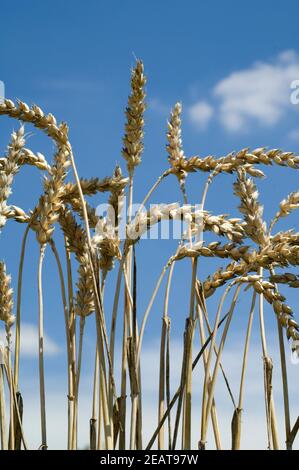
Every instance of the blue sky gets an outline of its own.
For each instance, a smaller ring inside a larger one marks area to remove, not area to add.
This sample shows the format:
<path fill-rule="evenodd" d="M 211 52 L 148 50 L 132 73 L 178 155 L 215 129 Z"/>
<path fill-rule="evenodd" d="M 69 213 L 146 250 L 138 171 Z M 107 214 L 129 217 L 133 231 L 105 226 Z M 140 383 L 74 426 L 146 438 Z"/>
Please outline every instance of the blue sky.
<path fill-rule="evenodd" d="M 183 103 L 183 142 L 186 155 L 222 155 L 241 148 L 266 146 L 299 152 L 299 107 L 290 103 L 290 82 L 299 79 L 298 23 L 299 3 L 291 0 L 238 2 L 234 1 L 142 1 L 54 0 L 17 2 L 2 0 L 1 5 L 0 78 L 5 84 L 7 97 L 37 104 L 69 124 L 71 137 L 80 174 L 85 177 L 110 175 L 117 162 L 125 169 L 120 152 L 124 125 L 124 110 L 129 90 L 129 75 L 136 56 L 143 60 L 148 78 L 147 91 L 148 109 L 146 113 L 145 150 L 142 164 L 136 173 L 135 198 L 139 203 L 149 186 L 168 166 L 165 145 L 166 121 L 171 108 L 178 100 Z M 63 376 L 65 368 L 63 348 L 64 332 L 54 263 L 49 251 L 45 269 L 46 287 L 46 331 L 50 338 L 47 374 L 49 382 L 60 376 L 62 391 L 64 386 Z M 173 251 L 176 243 L 143 241 L 144 250 L 138 247 L 140 284 L 144 293 L 139 300 L 139 316 L 143 312 L 161 268 Z M 275 214 L 279 201 L 291 190 L 298 189 L 296 172 L 288 169 L 266 168 L 267 178 L 259 183 L 267 219 Z M 17 176 L 11 202 L 28 210 L 33 207 L 42 189 L 41 174 L 30 167 Z M 212 188 L 207 201 L 207 210 L 237 216 L 238 201 L 232 194 L 232 176 L 221 176 Z M 25 321 L 31 325 L 36 321 L 37 314 L 35 281 L 36 277 L 37 251 L 33 236 L 27 257 L 24 302 Z M 175 292 L 180 292 L 172 306 L 174 338 L 181 338 L 188 299 L 188 289 L 180 287 L 190 275 L 190 263 L 183 262 L 174 285 Z M 22 227 L 9 223 L 1 235 L 0 254 L 6 261 L 15 283 L 22 232 Z M 156 193 L 152 202 L 181 201 L 175 178 L 168 180 Z M 163 289 L 155 307 L 146 338 L 147 345 L 159 335 Z M 50 161 L 53 149 L 46 139 L 34 130 L 27 147 L 43 152 Z M 191 175 L 187 187 L 191 199 L 198 202 L 205 179 L 204 175 Z M 0 124 L 1 139 L 0 152 L 4 152 L 10 132 L 17 124 L 2 117 Z M 22 376 L 31 383 L 32 373 L 36 371 L 36 358 L 27 358 L 23 363 Z M 90 320 L 86 345 L 87 362 L 92 352 L 93 324 Z M 200 267 L 204 276 L 220 264 L 214 260 L 206 267 Z M 296 224 L 298 218 L 294 214 L 281 228 Z M 107 287 L 107 312 L 111 305 L 112 287 Z M 275 325 L 269 314 L 269 328 L 271 332 Z M 87 379 L 92 365 L 87 364 L 85 371 Z M 293 308 L 299 304 L 292 292 Z M 237 337 L 237 326 L 231 336 Z M 94 204 L 103 202 L 99 196 Z"/>

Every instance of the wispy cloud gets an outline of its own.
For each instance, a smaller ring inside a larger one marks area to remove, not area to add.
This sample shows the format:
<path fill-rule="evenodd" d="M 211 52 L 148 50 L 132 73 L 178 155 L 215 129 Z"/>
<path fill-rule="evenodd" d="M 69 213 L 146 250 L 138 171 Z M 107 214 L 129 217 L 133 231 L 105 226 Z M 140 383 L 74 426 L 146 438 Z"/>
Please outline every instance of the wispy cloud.
<path fill-rule="evenodd" d="M 189 107 L 188 112 L 190 119 L 199 130 L 203 130 L 206 129 L 212 117 L 213 117 L 214 111 L 213 107 L 207 102 L 205 101 L 198 101 L 193 105 Z"/>
<path fill-rule="evenodd" d="M 263 362 L 261 356 L 261 345 L 253 341 L 250 350 L 245 386 L 244 407 L 242 419 L 242 449 L 266 449 L 267 443 L 267 435 L 265 421 L 265 407 L 263 395 Z M 159 371 L 157 367 L 159 363 L 159 338 L 152 338 L 151 343 L 145 344 L 142 354 L 141 368 L 142 373 L 143 413 L 143 425 L 144 445 L 148 442 L 157 425 L 157 412 Z M 49 439 L 49 445 L 51 449 L 60 449 L 66 446 L 67 426 L 67 415 L 66 382 L 48 377 L 49 385 L 47 392 L 47 419 Z M 22 384 L 22 391 L 26 405 L 24 419 L 25 435 L 29 443 L 30 448 L 37 448 L 40 444 L 40 438 L 37 378 L 32 379 L 27 376 L 27 382 Z M 223 448 L 229 450 L 231 443 L 231 421 L 234 409 L 221 374 L 219 374 L 216 390 L 216 403 Z M 240 383 L 240 376 L 244 345 L 238 340 L 226 345 L 222 359 L 222 363 L 236 400 Z M 84 449 L 88 440 L 88 426 L 91 410 L 92 377 L 88 375 L 83 375 L 80 388 L 79 409 L 79 447 Z M 274 392 L 280 436 L 281 447 L 283 448 L 284 435 L 283 402 L 281 388 L 281 380 L 279 366 L 280 360 L 274 335 L 269 334 L 269 349 L 274 365 L 273 373 L 274 387 Z M 199 438 L 199 428 L 201 409 L 200 403 L 204 377 L 202 365 L 198 364 L 193 376 L 192 427 L 192 447 L 196 449 Z M 171 389 L 173 394 L 179 385 L 182 359 L 182 345 L 179 341 L 174 339 L 171 344 Z M 294 377 L 296 375 L 298 366 L 292 366 L 289 359 L 287 363 L 290 380 L 289 388 L 292 405 L 298 406 L 296 381 Z M 214 448 L 214 441 L 210 424 L 208 438 L 208 449 Z M 116 361 L 116 384 L 119 388 L 120 366 L 120 361 Z M 130 406 L 128 401 L 128 423 L 130 412 Z M 117 350 L 117 357 L 121 356 L 121 350 Z M 294 448 L 298 448 L 297 441 Z"/>
<path fill-rule="evenodd" d="M 257 62 L 244 69 L 236 71 L 221 79 L 211 90 L 211 98 L 209 103 L 200 101 L 192 104 L 189 109 L 189 114 L 192 121 L 207 124 L 212 118 L 212 106 L 215 110 L 214 115 L 220 122 L 224 129 L 230 132 L 238 132 L 247 130 L 254 125 L 273 127 L 280 123 L 287 113 L 296 110 L 296 106 L 292 105 L 290 101 L 291 89 L 291 83 L 299 77 L 299 56 L 295 51 L 289 50 L 278 55 L 274 60 L 266 62 Z"/>
<path fill-rule="evenodd" d="M 299 128 L 295 129 L 294 129 L 289 132 L 288 135 L 289 140 L 293 141 L 294 142 L 299 143 Z"/>
<path fill-rule="evenodd" d="M 159 114 L 166 116 L 170 113 L 170 107 L 168 106 L 164 103 L 158 98 L 157 97 L 149 100 L 148 107 L 149 109 L 154 111 L 158 113 Z"/>
<path fill-rule="evenodd" d="M 90 93 L 93 93 L 103 89 L 103 83 L 99 80 L 91 80 L 87 78 L 79 77 L 78 78 L 74 77 L 64 77 L 60 78 L 49 78 L 41 79 L 38 83 L 38 87 L 44 90 L 55 92 L 59 92 L 70 93 L 74 94 L 78 93 L 82 94 L 82 93 L 90 95 Z"/>
<path fill-rule="evenodd" d="M 21 326 L 21 352 L 22 356 L 29 358 L 37 357 L 38 352 L 38 334 L 37 327 L 30 323 L 23 323 Z M 49 356 L 53 356 L 59 354 L 61 350 L 58 344 L 46 334 L 44 336 L 44 345 L 45 355 Z M 0 331 L 0 340 L 5 343 L 5 333 Z M 14 333 L 12 342 L 14 347 Z"/>

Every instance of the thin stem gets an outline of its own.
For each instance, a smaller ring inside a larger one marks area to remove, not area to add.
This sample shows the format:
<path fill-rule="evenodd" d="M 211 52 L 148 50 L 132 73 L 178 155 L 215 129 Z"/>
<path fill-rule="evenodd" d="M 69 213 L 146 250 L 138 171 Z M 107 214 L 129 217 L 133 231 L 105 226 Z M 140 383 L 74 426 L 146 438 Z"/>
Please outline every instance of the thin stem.
<path fill-rule="evenodd" d="M 25 439 L 24 434 L 22 423 L 22 421 L 19 410 L 16 392 L 15 389 L 12 378 L 12 370 L 11 368 L 11 373 L 9 373 L 9 367 L 5 364 L 4 363 L 4 368 L 7 381 L 10 392 L 12 395 L 12 399 L 14 404 L 14 408 L 16 411 L 16 416 L 19 429 L 24 448 L 24 450 L 28 450 L 28 447 Z M 3 375 L 4 377 L 4 373 L 3 371 Z"/>
<path fill-rule="evenodd" d="M 256 299 L 256 295 L 257 297 L 256 291 L 254 291 L 252 298 L 251 306 L 249 315 L 245 344 L 243 357 L 242 368 L 240 386 L 239 394 L 238 407 L 242 411 L 244 394 L 245 377 L 247 366 L 249 348 L 252 328 L 254 314 Z"/>
<path fill-rule="evenodd" d="M 150 450 L 154 443 L 156 439 L 161 428 L 168 417 L 180 394 L 181 390 L 181 388 L 179 387 L 169 404 L 166 411 L 165 412 L 161 421 L 158 425 L 158 426 L 154 432 L 147 446 L 146 445 L 146 450 Z M 200 359 L 203 353 L 206 349 L 212 340 L 213 332 L 208 338 L 204 344 L 195 358 L 192 364 L 192 370 L 194 370 Z M 228 317 L 229 313 L 227 313 L 221 320 L 217 326 L 218 330 L 220 327 Z"/>
<path fill-rule="evenodd" d="M 167 328 L 166 350 L 166 398 L 167 408 L 169 408 L 170 402 L 170 320 L 169 320 Z M 168 448 L 170 451 L 171 447 L 172 426 L 171 424 L 171 415 L 169 412 L 168 419 Z M 160 421 L 162 421 L 162 417 L 161 416 Z"/>
<path fill-rule="evenodd" d="M 164 413 L 165 387 L 165 350 L 167 334 L 170 324 L 170 320 L 168 316 L 169 296 L 175 263 L 173 263 L 169 271 L 166 288 L 164 305 L 164 309 L 162 321 L 161 341 L 160 350 L 160 361 L 159 384 L 159 398 L 158 419 L 159 423 Z M 158 438 L 158 449 L 160 450 L 164 449 L 164 428 L 162 427 L 159 433 Z"/>
<path fill-rule="evenodd" d="M 206 308 L 204 296 L 197 286 L 199 286 L 199 282 L 197 282 L 196 292 L 197 298 L 198 303 L 199 303 L 201 309 L 200 312 L 203 312 L 204 316 L 205 323 L 209 334 L 213 333 L 212 332 L 212 328 L 211 328 Z M 227 377 L 222 364 L 220 361 L 220 367 L 226 386 L 234 408 L 236 408 L 236 404 L 235 399 L 233 394 Z M 216 343 L 215 342 L 214 351 L 217 358 L 218 355 L 218 348 Z"/>
<path fill-rule="evenodd" d="M 47 442 L 46 419 L 45 392 L 44 364 L 44 338 L 43 315 L 43 301 L 42 278 L 42 269 L 45 252 L 46 245 L 40 245 L 40 252 L 38 268 L 38 288 L 39 310 L 38 332 L 39 334 L 39 366 L 40 388 L 40 400 L 41 422 L 41 432 L 42 442 L 41 446 L 42 450 L 47 450 Z"/>
<path fill-rule="evenodd" d="M 118 273 L 115 292 L 112 312 L 112 316 L 110 332 L 110 353 L 112 365 L 112 366 L 114 370 L 114 364 L 115 344 L 115 340 L 116 328 L 118 309 L 120 293 L 121 288 L 122 274 L 124 259 L 123 257 L 119 264 Z"/>
<path fill-rule="evenodd" d="M 161 273 L 149 303 L 143 318 L 140 330 L 140 334 L 139 339 L 137 351 L 137 365 L 139 365 L 140 361 L 142 342 L 144 334 L 146 323 L 152 307 L 157 294 L 164 277 L 169 266 L 169 261 L 164 267 Z"/>
<path fill-rule="evenodd" d="M 181 369 L 180 388 L 179 386 L 178 401 L 177 410 L 175 422 L 173 439 L 172 444 L 172 451 L 175 451 L 178 433 L 182 407 L 183 403 L 184 389 L 185 391 L 186 375 L 187 351 L 188 347 L 187 343 L 188 339 L 187 340 L 188 334 L 188 330 L 190 326 L 189 318 L 187 318 L 185 326 L 184 337 L 184 343 L 183 356 Z"/>
<path fill-rule="evenodd" d="M 265 397 L 266 417 L 267 423 L 268 445 L 269 449 L 273 448 L 277 451 L 279 448 L 279 441 L 277 428 L 276 415 L 273 396 L 272 391 L 272 369 L 273 367 L 271 358 L 268 356 L 266 336 L 265 332 L 264 315 L 264 303 L 263 294 L 259 294 L 259 307 L 260 329 L 261 338 L 263 355 L 264 371 L 264 385 Z M 263 269 L 264 268 L 260 267 L 258 273 L 262 278 L 263 274 Z"/>
<path fill-rule="evenodd" d="M 6 418 L 6 404 L 5 400 L 4 379 L 4 364 L 0 363 L 0 422 L 1 444 L 1 449 L 4 450 L 8 450 L 7 439 Z M 0 351 L 1 358 L 1 362 L 3 361 L 4 363 L 4 352 Z"/>
<path fill-rule="evenodd" d="M 249 348 L 251 334 L 254 314 L 255 305 L 256 301 L 256 291 L 254 291 L 252 298 L 251 306 L 249 316 L 243 357 L 240 387 L 239 395 L 238 406 L 235 410 L 233 418 L 232 427 L 232 450 L 239 450 L 241 443 L 241 429 L 243 405 L 244 390 L 246 369 L 247 369 L 247 363 Z"/>
<path fill-rule="evenodd" d="M 292 450 L 292 444 L 290 441 L 291 428 L 290 409 L 289 399 L 288 382 L 287 370 L 286 361 L 283 331 L 282 327 L 280 323 L 277 318 L 277 323 L 279 343 L 280 353 L 281 369 L 283 390 L 284 402 L 285 431 L 286 433 L 286 446 L 287 450 Z M 270 274 L 272 275 L 276 274 L 274 268 L 270 268 Z M 277 287 L 275 284 L 275 289 L 277 292 Z"/>
<path fill-rule="evenodd" d="M 102 431 L 103 411 L 103 403 L 101 391 L 102 389 L 102 376 L 100 373 L 99 380 L 99 388 L 98 392 L 99 396 L 98 405 L 98 417 L 97 436 L 97 450 L 101 450 L 103 446 L 102 445 Z"/>
<path fill-rule="evenodd" d="M 164 179 L 166 177 L 171 174 L 171 171 L 168 169 L 161 175 L 159 177 L 152 187 L 150 189 L 146 195 L 144 199 L 141 204 L 140 209 L 137 211 L 136 216 L 136 217 L 138 216 L 153 193 Z"/>
<path fill-rule="evenodd" d="M 125 284 L 124 297 L 124 318 L 122 350 L 121 388 L 120 413 L 120 424 L 121 428 L 120 433 L 119 446 L 120 450 L 124 449 L 126 445 L 126 422 L 127 378 L 128 345 L 128 332 L 130 337 L 132 336 L 132 330 L 131 313 L 133 302 L 131 295 L 131 282 L 132 260 L 132 247 L 130 246 L 128 250 L 124 255 L 123 271 Z M 134 397 L 132 397 L 131 427 L 130 428 L 130 449 L 134 450 L 136 439 L 136 428 L 132 429 L 136 423 L 136 398 L 134 403 Z M 133 173 L 130 173 L 129 178 L 129 203 L 127 219 L 127 223 L 131 223 L 132 214 L 133 192 Z"/>
<path fill-rule="evenodd" d="M 98 348 L 96 344 L 95 360 L 94 371 L 93 384 L 93 388 L 92 411 L 92 415 L 90 421 L 90 450 L 96 450 L 97 434 L 96 428 L 97 416 L 97 411 L 96 413 L 97 405 L 97 394 L 98 390 L 99 372 L 99 359 Z"/>
<path fill-rule="evenodd" d="M 86 202 L 84 196 L 81 185 L 80 180 L 76 166 L 74 157 L 72 149 L 69 142 L 68 147 L 70 154 L 70 159 L 75 178 L 81 204 L 82 208 L 84 222 L 85 226 L 89 260 L 93 283 L 93 287 L 95 299 L 96 314 L 97 320 L 99 323 L 103 333 L 104 343 L 108 361 L 109 365 L 109 374 L 113 389 L 115 397 L 117 397 L 116 392 L 115 382 L 112 370 L 112 365 L 109 348 L 109 344 L 106 325 L 105 318 L 103 311 L 103 305 L 100 291 L 98 287 L 93 261 L 93 251 L 92 247 Z"/>
<path fill-rule="evenodd" d="M 202 421 L 200 448 L 205 449 L 207 431 L 208 429 L 208 423 L 214 396 L 214 390 L 219 366 L 222 352 L 234 310 L 241 286 L 242 285 L 237 286 L 229 312 L 222 337 L 217 358 L 215 364 L 211 382 L 209 386 L 210 388 L 210 393 L 208 393 L 208 386 L 209 382 L 208 379 L 210 371 L 211 360 L 216 338 L 216 336 L 218 329 L 218 324 L 224 302 L 231 288 L 236 284 L 237 280 L 235 280 L 226 289 L 220 301 L 217 312 L 211 343 L 207 360 L 207 367 L 205 376 L 203 396 L 202 405 L 203 409 L 202 414 Z"/>
<path fill-rule="evenodd" d="M 21 300 L 22 290 L 23 270 L 25 254 L 26 244 L 28 235 L 30 228 L 30 224 L 28 224 L 25 230 L 22 241 L 21 253 L 19 265 L 18 277 L 17 300 L 16 322 L 15 339 L 15 344 L 14 367 L 14 382 L 17 391 L 19 387 L 19 373 L 20 351 L 21 313 Z"/>
<path fill-rule="evenodd" d="M 191 446 L 191 420 L 192 388 L 192 347 L 194 331 L 194 318 L 196 286 L 197 267 L 198 259 L 191 260 L 192 264 L 192 272 L 191 289 L 190 296 L 189 317 L 188 328 L 186 332 L 187 336 L 186 341 L 186 387 L 185 391 L 184 414 L 183 450 L 190 450 Z"/>
<path fill-rule="evenodd" d="M 214 437 L 217 450 L 221 450 L 222 447 L 221 442 L 220 434 L 216 409 L 215 399 L 214 398 L 211 413 Z M 197 311 L 199 323 L 199 329 L 201 344 L 202 345 L 204 344 L 206 340 L 204 327 L 202 310 L 199 304 L 197 306 Z M 203 353 L 203 358 L 204 370 L 206 374 L 207 358 L 207 354 L 205 350 Z M 211 381 L 211 375 L 209 375 L 209 385 Z M 210 394 L 210 386 L 208 389 Z"/>
<path fill-rule="evenodd" d="M 74 403 L 74 415 L 73 432 L 73 436 L 77 436 L 76 437 L 75 441 L 77 442 L 78 427 L 78 407 L 79 393 L 79 389 L 81 374 L 82 361 L 83 347 L 83 343 L 85 324 L 85 317 L 80 317 L 80 326 L 79 341 L 78 356 L 76 376 L 76 383 Z"/>
<path fill-rule="evenodd" d="M 287 450 L 292 450 L 292 445 L 290 442 L 291 425 L 290 420 L 290 406 L 289 401 L 288 382 L 285 351 L 283 329 L 277 318 L 277 324 L 279 340 L 280 352 L 281 365 L 282 381 L 283 386 L 284 406 L 285 425 L 286 439 L 286 446 Z"/>
<path fill-rule="evenodd" d="M 71 449 L 73 421 L 73 402 L 72 398 L 74 394 L 73 387 L 74 381 L 73 377 L 72 358 L 72 351 L 70 339 L 69 320 L 69 311 L 67 303 L 66 292 L 64 277 L 61 263 L 59 255 L 54 241 L 51 238 L 50 242 L 49 242 L 55 258 L 57 264 L 59 275 L 61 291 L 62 301 L 64 313 L 65 327 L 66 338 L 67 354 L 68 383 L 68 449 Z M 72 299 L 72 295 L 69 287 L 69 294 Z M 68 279 L 69 280 L 71 276 L 69 272 Z M 72 300 L 70 303 L 72 309 Z"/>
<path fill-rule="evenodd" d="M 74 339 L 75 330 L 74 317 L 74 305 L 73 282 L 71 260 L 71 255 L 69 251 L 66 236 L 64 236 L 65 248 L 65 252 L 67 271 L 68 299 L 68 310 L 65 309 L 65 319 L 66 335 L 68 347 L 68 384 L 69 388 L 68 393 L 68 448 L 70 451 L 73 447 L 73 432 L 74 410 L 75 375 L 76 371 L 75 366 L 76 357 Z M 63 280 L 63 276 L 59 259 L 54 250 L 54 254 L 57 260 L 60 276 Z"/>
<path fill-rule="evenodd" d="M 124 450 L 126 445 L 126 429 L 125 425 L 126 419 L 126 394 L 127 372 L 127 329 L 128 331 L 126 311 L 124 308 L 123 320 L 122 351 L 121 376 L 121 394 L 119 404 L 120 433 L 119 438 L 119 450 Z"/>

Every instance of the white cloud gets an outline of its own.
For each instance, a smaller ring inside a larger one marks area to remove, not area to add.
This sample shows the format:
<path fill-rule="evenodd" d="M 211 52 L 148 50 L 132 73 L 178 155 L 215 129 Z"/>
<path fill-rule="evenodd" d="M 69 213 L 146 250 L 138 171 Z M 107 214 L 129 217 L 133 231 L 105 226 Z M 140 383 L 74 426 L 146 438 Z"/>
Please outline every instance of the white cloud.
<path fill-rule="evenodd" d="M 286 51 L 278 56 L 278 57 L 273 63 L 259 62 L 255 64 L 250 68 L 233 73 L 219 82 L 214 89 L 214 95 L 221 101 L 220 106 L 220 118 L 225 128 L 232 131 L 238 131 L 244 129 L 250 124 L 252 119 L 263 125 L 271 126 L 277 124 L 284 114 L 287 109 L 290 105 L 290 86 L 292 81 L 299 77 L 299 57 L 292 51 Z"/>
<path fill-rule="evenodd" d="M 213 108 L 210 104 L 205 101 L 200 101 L 189 107 L 188 112 L 190 119 L 199 130 L 203 130 L 206 128 L 210 121 L 212 117 L 214 112 Z"/>
<path fill-rule="evenodd" d="M 299 142 L 299 129 L 295 129 L 291 130 L 288 134 L 288 138 L 293 141 L 297 143 Z"/>
<path fill-rule="evenodd" d="M 237 132 L 246 130 L 256 124 L 268 127 L 273 127 L 279 123 L 291 110 L 296 110 L 295 106 L 291 104 L 291 84 L 294 80 L 299 79 L 299 56 L 295 51 L 289 50 L 281 53 L 274 60 L 267 62 L 256 62 L 247 68 L 233 72 L 219 81 L 211 91 L 213 103 L 216 112 L 214 114 L 218 116 L 221 123 L 226 130 L 232 132 Z M 189 108 L 189 113 L 196 109 L 202 102 L 200 101 Z M 210 105 L 206 102 L 207 110 Z M 208 121 L 212 117 L 208 115 Z"/>
<path fill-rule="evenodd" d="M 36 357 L 38 353 L 38 332 L 37 328 L 34 324 L 28 323 L 22 323 L 21 328 L 21 356 L 29 358 Z M 46 334 L 44 336 L 44 351 L 46 356 L 52 356 L 60 353 L 61 349 L 55 342 L 55 341 Z M 5 333 L 0 331 L 0 340 L 5 343 Z M 12 342 L 14 347 L 14 337 Z"/>
<path fill-rule="evenodd" d="M 165 104 L 158 98 L 152 98 L 149 102 L 149 109 L 150 109 L 162 115 L 168 115 L 170 112 L 170 107 Z"/>

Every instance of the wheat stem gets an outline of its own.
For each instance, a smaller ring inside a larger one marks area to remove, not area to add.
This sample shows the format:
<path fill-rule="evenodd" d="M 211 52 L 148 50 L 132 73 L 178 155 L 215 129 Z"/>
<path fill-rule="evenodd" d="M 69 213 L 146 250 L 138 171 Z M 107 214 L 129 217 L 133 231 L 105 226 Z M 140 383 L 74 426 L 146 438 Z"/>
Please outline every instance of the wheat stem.
<path fill-rule="evenodd" d="M 214 437 L 217 450 L 221 450 L 222 447 L 221 442 L 220 432 L 219 428 L 216 407 L 215 400 L 214 398 L 211 411 L 211 415 Z M 197 304 L 197 314 L 199 322 L 199 331 L 200 335 L 201 345 L 202 347 L 204 345 L 206 340 L 204 327 L 203 320 L 202 310 L 199 304 Z M 206 374 L 207 358 L 207 354 L 205 350 L 203 353 L 203 358 L 204 370 Z M 209 387 L 208 389 L 210 394 L 210 388 L 211 376 L 209 373 Z M 211 330 L 209 333 L 211 334 Z"/>
<path fill-rule="evenodd" d="M 38 288 L 39 310 L 38 322 L 39 342 L 39 366 L 40 388 L 40 401 L 41 423 L 41 433 L 42 441 L 41 446 L 42 450 L 47 450 L 47 441 L 46 418 L 45 389 L 44 366 L 44 329 L 43 322 L 44 324 L 43 313 L 43 300 L 42 277 L 42 269 L 46 246 L 41 244 L 40 251 L 38 269 Z"/>
<path fill-rule="evenodd" d="M 28 224 L 25 230 L 22 241 L 21 253 L 19 265 L 18 278 L 17 301 L 16 325 L 15 338 L 15 343 L 14 366 L 14 382 L 17 391 L 19 387 L 19 373 L 20 351 L 20 346 L 21 324 L 21 300 L 22 290 L 23 270 L 25 255 L 26 244 L 28 235 L 30 229 L 30 225 Z"/>
<path fill-rule="evenodd" d="M 254 291 L 252 298 L 251 306 L 249 316 L 244 350 L 243 357 L 241 376 L 239 395 L 238 405 L 234 413 L 232 425 L 232 450 L 239 450 L 241 442 L 241 425 L 244 391 L 245 379 L 250 341 L 253 321 L 255 305 L 256 301 L 256 292 Z"/>
<path fill-rule="evenodd" d="M 3 351 L 0 350 L 1 361 L 0 366 L 0 423 L 1 445 L 1 449 L 4 450 L 8 450 L 7 438 L 6 419 L 6 402 L 5 398 L 4 379 L 4 348 Z M 3 365 L 2 363 L 3 360 Z"/>

